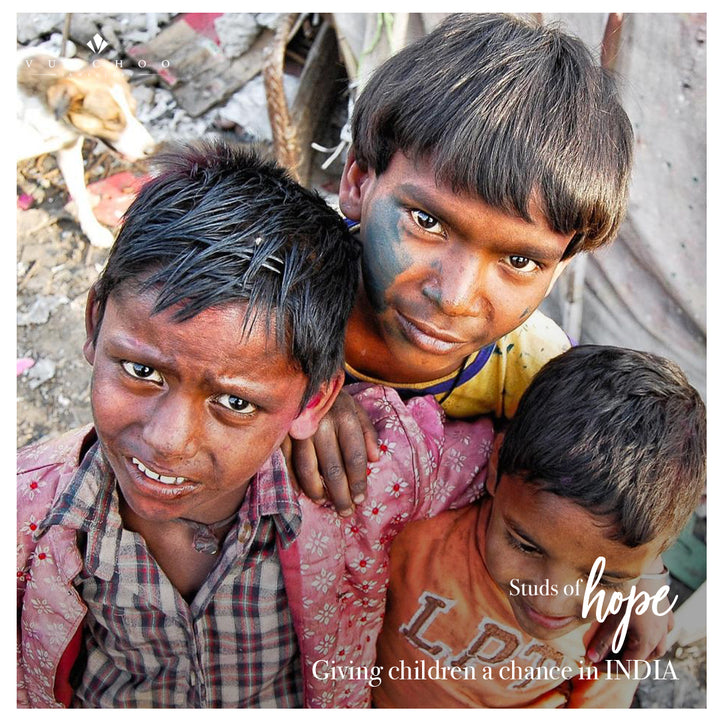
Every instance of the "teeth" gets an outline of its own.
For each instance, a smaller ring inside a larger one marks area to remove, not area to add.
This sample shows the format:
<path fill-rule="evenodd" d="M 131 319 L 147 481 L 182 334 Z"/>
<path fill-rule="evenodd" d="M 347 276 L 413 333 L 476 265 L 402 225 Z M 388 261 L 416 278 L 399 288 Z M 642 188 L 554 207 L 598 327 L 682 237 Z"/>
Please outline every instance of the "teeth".
<path fill-rule="evenodd" d="M 169 485 L 179 485 L 185 482 L 187 478 L 181 477 L 167 476 L 156 473 L 148 468 L 136 458 L 132 457 L 132 462 L 138 467 L 141 472 L 151 479 Z"/>

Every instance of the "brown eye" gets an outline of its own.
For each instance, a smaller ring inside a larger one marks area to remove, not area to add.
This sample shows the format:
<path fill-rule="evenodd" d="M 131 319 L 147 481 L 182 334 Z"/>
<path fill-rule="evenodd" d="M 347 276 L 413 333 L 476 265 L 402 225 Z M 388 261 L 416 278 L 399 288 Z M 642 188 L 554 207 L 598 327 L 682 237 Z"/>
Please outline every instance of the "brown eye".
<path fill-rule="evenodd" d="M 515 270 L 521 273 L 532 273 L 540 267 L 536 262 L 524 256 L 516 255 L 507 256 L 507 263 Z"/>
<path fill-rule="evenodd" d="M 135 379 L 152 381 L 150 382 L 162 383 L 162 377 L 159 372 L 153 368 L 140 363 L 128 361 L 123 361 L 121 364 L 126 373 Z"/>
<path fill-rule="evenodd" d="M 420 210 L 411 210 L 411 216 L 416 225 L 428 232 L 439 235 L 443 234 L 443 230 L 442 226 L 436 218 L 424 211 Z"/>
<path fill-rule="evenodd" d="M 249 415 L 256 411 L 256 407 L 252 403 L 237 396 L 228 394 L 224 394 L 217 397 L 217 402 L 224 407 L 238 414 Z"/>

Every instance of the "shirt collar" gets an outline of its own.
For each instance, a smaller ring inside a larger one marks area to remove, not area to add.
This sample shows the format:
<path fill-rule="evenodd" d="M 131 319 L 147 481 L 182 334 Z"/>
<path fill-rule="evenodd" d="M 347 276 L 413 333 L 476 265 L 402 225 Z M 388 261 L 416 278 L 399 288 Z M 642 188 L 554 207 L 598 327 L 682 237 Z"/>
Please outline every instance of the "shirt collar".
<path fill-rule="evenodd" d="M 299 531 L 301 519 L 300 506 L 290 480 L 285 461 L 281 451 L 277 449 L 260 469 L 250 485 L 246 499 L 250 504 L 250 515 L 249 520 L 254 524 L 261 516 L 271 516 L 275 524 L 278 537 L 283 547 L 287 547 L 296 537 Z"/>
<path fill-rule="evenodd" d="M 95 442 L 86 453 L 79 467 L 68 486 L 57 499 L 38 528 L 38 536 L 55 524 L 84 533 L 86 538 L 85 569 L 108 580 L 116 567 L 122 529 L 122 523 L 113 473 L 101 450 L 99 443 Z"/>

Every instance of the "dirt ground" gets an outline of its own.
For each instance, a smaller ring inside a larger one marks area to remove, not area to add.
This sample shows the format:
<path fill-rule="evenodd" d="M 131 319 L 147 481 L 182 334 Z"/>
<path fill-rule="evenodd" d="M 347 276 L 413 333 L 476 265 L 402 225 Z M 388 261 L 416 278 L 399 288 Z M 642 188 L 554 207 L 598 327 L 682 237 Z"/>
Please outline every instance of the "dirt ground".
<path fill-rule="evenodd" d="M 108 250 L 90 247 L 71 215 L 64 207 L 69 199 L 52 156 L 43 156 L 18 165 L 18 191 L 34 197 L 33 207 L 17 211 L 17 290 L 18 296 L 17 359 L 30 358 L 35 364 L 19 376 L 17 384 L 17 446 L 55 435 L 91 420 L 90 399 L 90 368 L 82 354 L 84 335 L 84 308 L 88 289 L 96 279 L 107 257 Z M 110 153 L 102 153 L 90 174 L 90 179 L 99 179 L 109 173 L 126 169 L 123 163 Z"/>
<path fill-rule="evenodd" d="M 53 436 L 92 420 L 90 404 L 90 368 L 83 356 L 85 302 L 88 289 L 99 275 L 109 251 L 90 247 L 69 211 L 65 209 L 67 194 L 53 158 L 44 156 L 18 165 L 18 193 L 32 196 L 35 200 L 29 209 L 17 211 L 17 359 L 31 359 L 35 363 L 17 377 L 17 446 Z M 633 705 L 642 708 L 698 708 L 706 706 L 706 645 L 704 639 L 688 646 L 673 648 L 662 661 L 671 660 L 678 680 L 642 680 Z M 142 168 L 129 166 L 112 154 L 86 142 L 90 182 L 124 170 L 139 172 Z"/>

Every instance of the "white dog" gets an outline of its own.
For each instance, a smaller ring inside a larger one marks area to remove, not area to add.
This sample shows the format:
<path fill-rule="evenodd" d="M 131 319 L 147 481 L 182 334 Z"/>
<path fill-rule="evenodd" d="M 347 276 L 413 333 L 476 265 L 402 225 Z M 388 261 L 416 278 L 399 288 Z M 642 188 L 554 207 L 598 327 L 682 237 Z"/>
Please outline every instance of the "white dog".
<path fill-rule="evenodd" d="M 85 183 L 82 145 L 84 137 L 100 139 L 131 162 L 151 153 L 156 143 L 134 115 L 136 104 L 124 75 L 120 69 L 110 62 L 98 59 L 90 63 L 78 59 L 56 58 L 30 49 L 18 52 L 17 161 L 53 152 L 69 193 L 76 203 L 81 229 L 94 246 L 109 247 L 113 241 L 113 234 L 98 222 L 93 213 L 91 200 Z"/>

